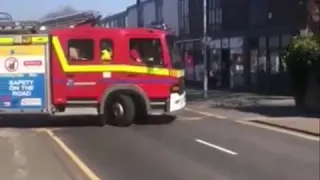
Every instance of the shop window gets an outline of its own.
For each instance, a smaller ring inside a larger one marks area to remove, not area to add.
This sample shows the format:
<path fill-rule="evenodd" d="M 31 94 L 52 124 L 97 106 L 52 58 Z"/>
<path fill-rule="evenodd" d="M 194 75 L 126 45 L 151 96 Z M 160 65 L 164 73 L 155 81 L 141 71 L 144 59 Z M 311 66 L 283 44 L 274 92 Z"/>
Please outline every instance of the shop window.
<path fill-rule="evenodd" d="M 90 39 L 70 39 L 68 42 L 68 54 L 67 52 L 70 61 L 89 61 L 94 59 L 94 40 Z"/>
<path fill-rule="evenodd" d="M 267 37 L 263 36 L 259 38 L 259 48 L 266 48 L 266 38 Z"/>
<path fill-rule="evenodd" d="M 243 57 L 243 53 L 241 48 L 234 48 L 236 49 L 231 49 L 231 60 L 234 67 L 235 72 L 238 73 L 244 73 L 244 66 Z"/>
<path fill-rule="evenodd" d="M 280 66 L 279 62 L 280 64 L 279 57 L 279 52 L 276 50 L 272 50 L 270 54 L 271 68 L 271 73 L 274 74 L 279 72 L 279 64 Z"/>
<path fill-rule="evenodd" d="M 278 49 L 280 45 L 280 40 L 278 36 L 272 36 L 274 37 L 270 37 L 269 40 L 269 48 L 276 49 Z"/>
<path fill-rule="evenodd" d="M 286 48 L 289 44 L 291 40 L 292 36 L 290 35 L 282 35 L 281 38 L 281 46 L 282 48 Z"/>
<path fill-rule="evenodd" d="M 251 50 L 250 55 L 250 60 L 251 66 L 250 64 L 251 80 L 252 84 L 256 84 L 257 82 L 257 78 L 256 74 L 258 70 L 258 50 L 254 49 L 256 50 Z"/>
<path fill-rule="evenodd" d="M 250 55 L 250 60 L 251 66 L 250 68 L 252 73 L 257 72 L 258 62 L 258 58 L 257 60 L 258 56 L 258 51 L 256 50 L 251 50 Z"/>
<path fill-rule="evenodd" d="M 258 65 L 258 71 L 262 73 L 267 71 L 267 62 L 266 49 L 259 49 Z"/>

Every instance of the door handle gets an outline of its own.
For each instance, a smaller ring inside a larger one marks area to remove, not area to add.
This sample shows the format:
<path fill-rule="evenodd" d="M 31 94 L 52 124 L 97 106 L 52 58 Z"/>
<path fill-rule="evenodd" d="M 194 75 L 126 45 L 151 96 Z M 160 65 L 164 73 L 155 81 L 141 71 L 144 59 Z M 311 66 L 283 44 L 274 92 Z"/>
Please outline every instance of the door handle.
<path fill-rule="evenodd" d="M 73 75 L 75 74 L 67 74 L 66 76 L 70 78 L 75 76 Z"/>
<path fill-rule="evenodd" d="M 136 77 L 138 75 L 136 74 L 129 74 L 126 76 L 131 77 Z"/>

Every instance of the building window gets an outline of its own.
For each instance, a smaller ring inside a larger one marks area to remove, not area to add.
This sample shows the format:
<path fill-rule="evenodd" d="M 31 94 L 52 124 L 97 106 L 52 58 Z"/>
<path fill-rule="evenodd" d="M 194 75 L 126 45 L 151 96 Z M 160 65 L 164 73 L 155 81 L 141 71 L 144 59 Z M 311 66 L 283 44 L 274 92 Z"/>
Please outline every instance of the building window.
<path fill-rule="evenodd" d="M 70 61 L 84 61 L 93 60 L 94 58 L 94 40 L 90 39 L 70 39 L 68 42 L 68 56 Z"/>
<path fill-rule="evenodd" d="M 207 9 L 207 13 L 208 19 L 207 17 L 208 23 L 208 31 L 211 32 L 216 32 L 221 30 L 222 20 L 222 13 L 221 4 L 221 0 L 209 0 L 208 2 Z"/>
<path fill-rule="evenodd" d="M 163 0 L 156 0 L 155 3 L 155 13 L 156 21 L 159 22 L 163 22 Z"/>
<path fill-rule="evenodd" d="M 179 0 L 178 3 L 178 10 L 179 26 L 179 30 L 181 34 L 188 34 L 190 33 L 189 16 L 189 7 L 188 0 Z"/>

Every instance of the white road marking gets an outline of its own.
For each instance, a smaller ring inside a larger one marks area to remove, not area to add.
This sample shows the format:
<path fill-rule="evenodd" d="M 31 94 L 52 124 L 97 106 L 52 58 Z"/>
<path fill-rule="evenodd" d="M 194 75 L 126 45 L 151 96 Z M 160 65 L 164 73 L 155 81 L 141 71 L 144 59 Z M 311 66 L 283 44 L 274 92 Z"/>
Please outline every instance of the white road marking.
<path fill-rule="evenodd" d="M 220 146 L 216 145 L 213 144 L 200 139 L 195 139 L 195 141 L 199 143 L 207 146 L 218 150 L 231 155 L 238 155 L 238 153 L 227 149 Z"/>
<path fill-rule="evenodd" d="M 207 116 L 216 118 L 221 119 L 227 119 L 227 117 L 223 116 L 221 116 L 214 114 L 206 112 L 195 110 L 187 108 L 184 108 L 184 110 L 199 114 Z"/>
<path fill-rule="evenodd" d="M 252 122 L 248 121 L 235 121 L 238 123 L 245 125 L 256 126 L 254 127 L 262 128 L 268 130 L 275 131 L 281 133 L 290 135 L 314 141 L 320 141 L 320 137 L 313 136 L 297 132 L 296 132 L 289 130 L 281 128 L 271 126 L 257 123 Z"/>
<path fill-rule="evenodd" d="M 202 120 L 203 118 L 203 116 L 199 117 L 190 117 L 182 116 L 178 115 L 178 119 L 176 120 L 183 121 L 187 121 Z"/>
<path fill-rule="evenodd" d="M 241 123 L 239 124 L 249 125 L 265 129 L 278 132 L 279 133 L 287 134 L 290 135 L 306 139 L 316 141 L 320 141 L 320 138 L 315 136 L 305 134 L 282 128 L 273 127 L 268 125 L 264 125 L 252 122 L 249 121 L 256 120 L 267 119 L 269 119 L 265 117 L 263 118 L 256 117 L 258 118 L 247 118 L 235 121 L 230 121 L 232 122 Z M 187 108 L 184 109 L 187 111 L 188 111 L 196 113 L 210 117 L 212 117 L 220 119 L 228 120 L 228 118 L 223 116 L 216 115 L 211 113 L 194 110 Z"/>

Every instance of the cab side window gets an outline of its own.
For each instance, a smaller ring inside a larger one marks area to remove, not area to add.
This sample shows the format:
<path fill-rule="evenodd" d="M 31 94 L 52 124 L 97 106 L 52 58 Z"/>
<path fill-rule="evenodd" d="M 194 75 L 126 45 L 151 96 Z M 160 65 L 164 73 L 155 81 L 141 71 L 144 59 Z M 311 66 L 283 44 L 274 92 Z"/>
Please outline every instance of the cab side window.
<path fill-rule="evenodd" d="M 94 40 L 90 39 L 70 39 L 68 42 L 68 53 L 69 61 L 89 61 L 94 59 Z"/>
<path fill-rule="evenodd" d="M 158 65 L 162 65 L 163 63 L 162 45 L 160 39 L 152 38 L 133 38 L 129 40 L 130 50 L 130 55 L 131 59 L 137 62 L 139 62 L 147 64 Z"/>
<path fill-rule="evenodd" d="M 100 56 L 101 60 L 105 62 L 109 62 L 112 61 L 112 60 L 114 56 L 114 48 L 113 41 L 109 39 L 102 39 L 100 42 Z"/>

